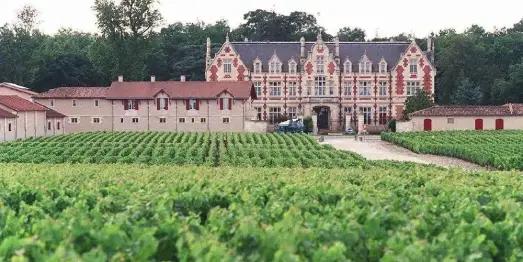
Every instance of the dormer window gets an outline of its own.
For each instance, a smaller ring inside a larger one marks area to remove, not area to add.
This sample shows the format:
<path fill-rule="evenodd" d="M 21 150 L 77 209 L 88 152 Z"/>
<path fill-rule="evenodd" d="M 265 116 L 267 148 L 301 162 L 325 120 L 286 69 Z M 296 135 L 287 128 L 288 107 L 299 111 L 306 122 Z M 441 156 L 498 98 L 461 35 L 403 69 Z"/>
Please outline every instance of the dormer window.
<path fill-rule="evenodd" d="M 372 69 L 372 64 L 365 54 L 364 56 L 360 62 L 359 65 L 359 72 L 363 74 L 366 74 L 371 73 Z"/>
<path fill-rule="evenodd" d="M 262 71 L 262 65 L 260 61 L 256 61 L 254 64 L 254 73 L 256 74 L 260 74 Z"/>
<path fill-rule="evenodd" d="M 278 74 L 282 72 L 282 64 L 278 57 L 277 56 L 275 52 L 269 61 L 269 73 L 272 74 Z"/>
<path fill-rule="evenodd" d="M 383 60 L 382 60 L 379 65 L 379 72 L 382 73 L 386 73 L 387 71 L 387 63 Z"/>
<path fill-rule="evenodd" d="M 291 61 L 290 63 L 289 61 L 289 74 L 296 74 L 297 72 L 297 63 L 295 61 Z"/>
<path fill-rule="evenodd" d="M 352 64 L 348 59 L 346 62 L 345 60 L 344 67 L 344 73 L 347 74 L 351 73 L 352 71 Z"/>

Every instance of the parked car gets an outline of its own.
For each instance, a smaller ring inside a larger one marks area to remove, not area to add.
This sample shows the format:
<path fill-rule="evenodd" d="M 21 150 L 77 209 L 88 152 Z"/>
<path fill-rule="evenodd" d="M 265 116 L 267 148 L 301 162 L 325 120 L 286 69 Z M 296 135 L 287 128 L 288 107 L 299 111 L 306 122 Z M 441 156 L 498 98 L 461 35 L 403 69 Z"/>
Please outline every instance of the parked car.
<path fill-rule="evenodd" d="M 279 123 L 277 126 L 276 131 L 280 133 L 295 133 L 304 132 L 304 127 L 303 120 L 301 119 L 292 119 Z"/>

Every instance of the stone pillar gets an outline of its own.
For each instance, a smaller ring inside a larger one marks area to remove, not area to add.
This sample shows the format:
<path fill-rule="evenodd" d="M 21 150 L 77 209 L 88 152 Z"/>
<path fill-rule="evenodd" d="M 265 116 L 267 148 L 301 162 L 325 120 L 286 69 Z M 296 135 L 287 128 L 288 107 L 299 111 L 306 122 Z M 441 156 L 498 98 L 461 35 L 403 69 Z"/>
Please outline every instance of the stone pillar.
<path fill-rule="evenodd" d="M 362 133 L 364 128 L 363 129 L 364 123 L 364 117 L 362 112 L 358 112 L 357 115 L 357 122 L 358 134 L 361 134 Z"/>
<path fill-rule="evenodd" d="M 316 135 L 318 134 L 317 119 L 317 114 L 315 113 L 312 114 L 313 130 L 313 134 Z"/>

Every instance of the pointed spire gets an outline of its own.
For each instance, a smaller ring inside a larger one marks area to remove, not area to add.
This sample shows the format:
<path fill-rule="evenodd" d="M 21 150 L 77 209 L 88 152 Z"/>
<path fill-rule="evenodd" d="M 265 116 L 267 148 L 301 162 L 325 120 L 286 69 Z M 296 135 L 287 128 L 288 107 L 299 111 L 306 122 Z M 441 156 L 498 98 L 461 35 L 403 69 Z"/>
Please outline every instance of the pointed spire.
<path fill-rule="evenodd" d="M 229 32 L 227 32 L 226 37 L 226 43 L 229 43 Z"/>

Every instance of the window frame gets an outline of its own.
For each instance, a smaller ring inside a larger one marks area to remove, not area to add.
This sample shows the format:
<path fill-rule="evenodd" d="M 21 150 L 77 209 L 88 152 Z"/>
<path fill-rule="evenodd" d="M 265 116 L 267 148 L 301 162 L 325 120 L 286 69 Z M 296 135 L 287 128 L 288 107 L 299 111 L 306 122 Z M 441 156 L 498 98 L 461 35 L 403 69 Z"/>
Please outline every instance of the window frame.
<path fill-rule="evenodd" d="M 282 112 L 282 108 L 280 107 L 269 107 L 269 115 L 268 113 L 269 120 L 272 124 L 273 123 L 281 116 Z"/>
<path fill-rule="evenodd" d="M 325 76 L 321 76 L 315 76 L 314 79 L 314 95 L 317 96 L 326 96 L 327 86 L 327 80 Z"/>
<path fill-rule="evenodd" d="M 323 55 L 316 57 L 316 74 L 325 74 L 325 60 Z"/>
<path fill-rule="evenodd" d="M 364 124 L 367 125 L 371 125 L 372 123 L 372 108 L 371 106 L 367 106 L 365 107 L 360 107 L 360 109 L 362 112 L 364 120 Z M 368 111 L 366 110 L 367 108 L 368 110 Z"/>
<path fill-rule="evenodd" d="M 226 59 L 223 59 L 223 70 L 224 74 L 231 74 L 232 72 L 232 59 L 228 58 L 224 58 Z"/>
<path fill-rule="evenodd" d="M 228 117 L 223 117 L 222 119 L 222 123 L 225 124 L 230 124 L 230 118 Z"/>
<path fill-rule="evenodd" d="M 91 122 L 94 124 L 101 124 L 101 118 L 99 117 L 92 117 Z"/>
<path fill-rule="evenodd" d="M 287 90 L 288 96 L 297 96 L 297 87 L 298 83 L 295 81 L 291 81 L 287 83 Z"/>
<path fill-rule="evenodd" d="M 261 81 L 254 81 L 254 83 L 253 83 L 257 97 L 261 97 L 262 95 L 262 93 L 263 85 Z"/>
<path fill-rule="evenodd" d="M 386 81 L 379 81 L 378 83 L 379 87 L 378 90 L 379 88 L 378 92 L 379 96 L 387 96 L 388 94 L 388 82 Z"/>
<path fill-rule="evenodd" d="M 140 123 L 139 122 L 139 118 L 137 117 L 133 117 L 131 123 L 136 124 Z"/>
<path fill-rule="evenodd" d="M 411 58 L 409 62 L 409 70 L 410 74 L 418 74 L 418 59 L 416 58 Z"/>
<path fill-rule="evenodd" d="M 160 117 L 159 119 L 159 123 L 164 124 L 166 123 L 167 119 L 166 117 Z"/>
<path fill-rule="evenodd" d="M 269 81 L 270 95 L 272 97 L 281 97 L 282 93 L 281 90 L 282 82 L 280 81 Z"/>
<path fill-rule="evenodd" d="M 406 82 L 406 95 L 409 96 L 415 96 L 417 93 L 421 88 L 421 82 L 416 80 L 409 80 L 407 81 Z"/>
<path fill-rule="evenodd" d="M 178 117 L 178 123 L 186 123 L 185 118 L 184 117 L 180 117 L 179 119 Z"/>
<path fill-rule="evenodd" d="M 297 63 L 294 61 L 290 61 L 288 65 L 289 69 L 289 74 L 293 75 L 297 74 Z"/>
<path fill-rule="evenodd" d="M 349 74 L 352 73 L 352 62 L 348 60 L 344 62 L 344 72 L 345 74 Z"/>
<path fill-rule="evenodd" d="M 359 81 L 358 86 L 358 95 L 361 96 L 371 96 L 371 92 L 370 81 Z M 365 85 L 362 84 L 365 83 Z"/>
<path fill-rule="evenodd" d="M 292 107 L 287 107 L 287 116 L 291 119 L 296 119 L 298 115 L 298 108 L 294 106 L 290 106 Z"/>

